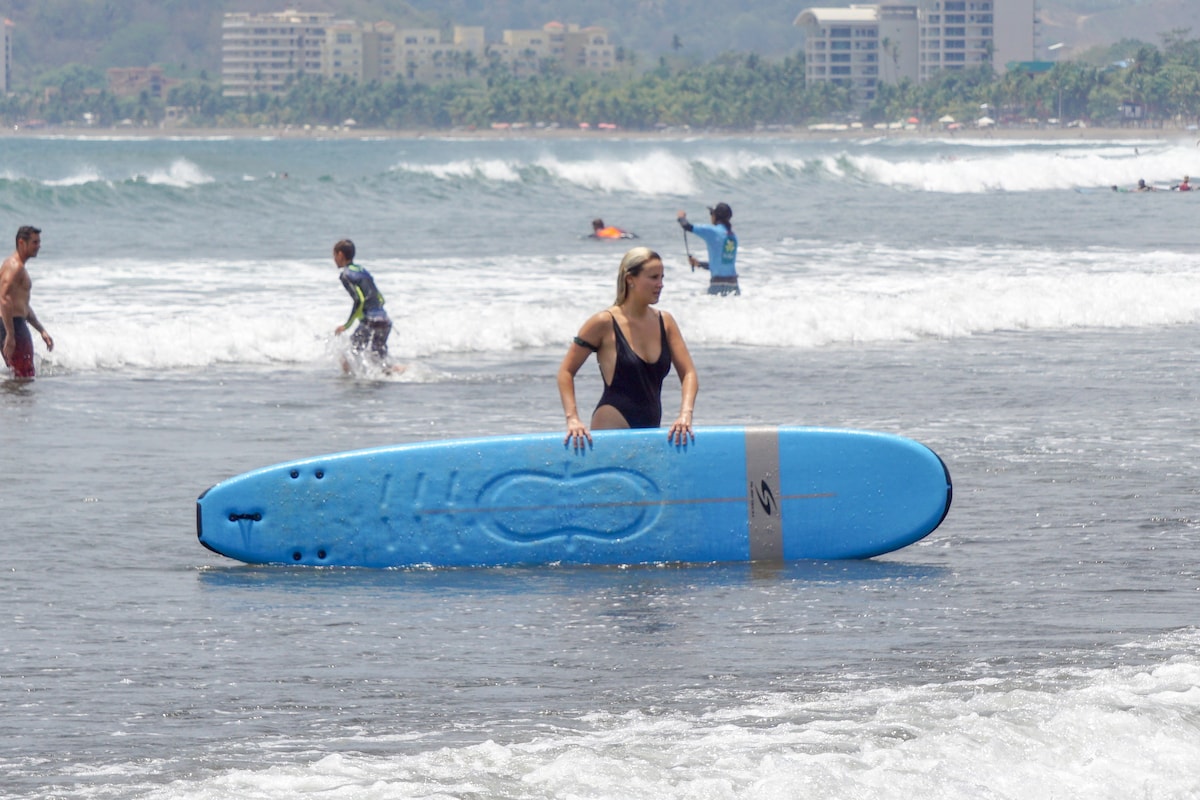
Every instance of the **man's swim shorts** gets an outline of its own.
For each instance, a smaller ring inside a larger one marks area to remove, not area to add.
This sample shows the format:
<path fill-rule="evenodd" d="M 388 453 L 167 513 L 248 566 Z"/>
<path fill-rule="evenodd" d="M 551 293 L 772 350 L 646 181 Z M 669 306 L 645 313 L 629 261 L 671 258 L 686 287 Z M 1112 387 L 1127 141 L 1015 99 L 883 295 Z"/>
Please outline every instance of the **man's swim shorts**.
<path fill-rule="evenodd" d="M 30 332 L 25 318 L 19 317 L 13 317 L 13 325 L 16 342 L 16 347 L 11 359 L 5 359 L 5 363 L 12 368 L 14 376 L 18 378 L 33 378 L 35 374 L 33 354 L 33 344 Z M 5 328 L 0 324 L 0 351 L 1 353 L 6 339 Z"/>

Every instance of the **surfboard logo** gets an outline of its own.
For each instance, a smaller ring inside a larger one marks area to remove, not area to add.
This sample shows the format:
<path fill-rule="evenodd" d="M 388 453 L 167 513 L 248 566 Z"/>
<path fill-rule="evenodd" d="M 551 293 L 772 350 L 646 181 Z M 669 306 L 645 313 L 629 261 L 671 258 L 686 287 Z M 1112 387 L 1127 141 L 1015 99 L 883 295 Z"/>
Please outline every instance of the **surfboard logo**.
<path fill-rule="evenodd" d="M 752 506 L 753 508 L 755 503 L 760 510 L 768 516 L 772 516 L 776 513 L 777 505 L 775 495 L 767 480 L 763 479 L 757 487 L 751 484 Z"/>

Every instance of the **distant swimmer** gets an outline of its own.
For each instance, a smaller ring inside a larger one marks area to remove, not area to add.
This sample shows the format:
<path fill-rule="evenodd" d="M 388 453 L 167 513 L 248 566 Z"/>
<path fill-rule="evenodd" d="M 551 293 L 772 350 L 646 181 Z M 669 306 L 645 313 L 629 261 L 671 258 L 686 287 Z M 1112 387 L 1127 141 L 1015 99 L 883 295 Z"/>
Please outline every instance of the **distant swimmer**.
<path fill-rule="evenodd" d="M 1192 189 L 1189 180 L 1189 176 L 1185 175 L 1180 183 L 1173 188 L 1178 191 L 1182 192 L 1191 191 Z"/>
<path fill-rule="evenodd" d="M 32 281 L 26 264 L 38 255 L 40 248 L 40 229 L 27 225 L 19 228 L 16 237 L 16 250 L 0 266 L 0 316 L 3 324 L 0 328 L 0 350 L 5 364 L 11 368 L 14 376 L 20 379 L 33 379 L 35 375 L 32 338 L 29 332 L 29 325 L 38 331 L 47 349 L 53 351 L 54 341 L 38 319 L 30 302 Z"/>
<path fill-rule="evenodd" d="M 1145 179 L 1139 179 L 1136 187 L 1134 191 L 1139 192 L 1145 192 L 1156 191 L 1155 187 L 1146 184 Z"/>
<path fill-rule="evenodd" d="M 635 234 L 624 230 L 614 226 L 606 226 L 604 222 L 601 218 L 597 218 L 592 221 L 593 233 L 588 238 L 612 240 L 629 239 L 634 239 L 638 238 Z"/>
<path fill-rule="evenodd" d="M 706 242 L 709 261 L 701 261 L 688 254 L 689 261 L 693 268 L 698 267 L 710 270 L 710 284 L 707 293 L 715 295 L 740 294 L 736 265 L 738 239 L 731 226 L 732 210 L 727 203 L 721 202 L 708 209 L 712 225 L 694 225 L 687 220 L 685 211 L 679 211 L 677 217 L 679 223 L 685 232 L 694 233 Z"/>
<path fill-rule="evenodd" d="M 385 300 L 368 271 L 354 263 L 356 249 L 352 240 L 344 239 L 334 244 L 333 259 L 340 271 L 339 278 L 353 302 L 351 313 L 346 322 L 335 329 L 335 335 L 340 335 L 356 321 L 359 323 L 351 338 L 352 348 L 355 353 L 362 353 L 369 348 L 387 372 L 404 372 L 405 366 L 390 366 L 387 361 L 388 354 L 387 341 L 393 325 L 384 307 Z M 350 364 L 343 359 L 343 369 L 348 372 Z"/>

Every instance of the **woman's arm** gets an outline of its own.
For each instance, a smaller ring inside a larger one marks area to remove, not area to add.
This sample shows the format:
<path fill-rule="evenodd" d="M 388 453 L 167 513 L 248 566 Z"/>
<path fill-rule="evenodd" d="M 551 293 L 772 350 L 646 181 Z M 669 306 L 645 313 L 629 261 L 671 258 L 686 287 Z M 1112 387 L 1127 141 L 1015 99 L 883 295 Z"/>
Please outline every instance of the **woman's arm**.
<path fill-rule="evenodd" d="M 598 314 L 589 319 L 580 330 L 575 340 L 570 344 L 558 370 L 557 381 L 561 401 L 567 424 L 567 433 L 563 444 L 571 443 L 575 449 L 580 449 L 592 443 L 591 433 L 579 417 L 574 383 L 576 374 L 593 352 L 598 352 L 603 342 L 602 333 L 602 315 Z"/>
<path fill-rule="evenodd" d="M 663 312 L 672 363 L 681 381 L 681 403 L 679 415 L 669 430 L 668 439 L 678 445 L 685 445 L 690 438 L 694 442 L 694 432 L 692 426 L 693 411 L 699 387 L 698 377 L 686 343 L 673 317 L 668 312 Z"/>

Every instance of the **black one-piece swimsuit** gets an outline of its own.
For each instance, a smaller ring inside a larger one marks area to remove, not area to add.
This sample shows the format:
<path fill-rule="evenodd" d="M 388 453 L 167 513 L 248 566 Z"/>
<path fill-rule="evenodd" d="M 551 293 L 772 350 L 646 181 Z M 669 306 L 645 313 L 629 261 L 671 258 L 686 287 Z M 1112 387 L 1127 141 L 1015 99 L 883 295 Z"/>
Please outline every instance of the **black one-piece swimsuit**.
<path fill-rule="evenodd" d="M 643 360 L 633 349 L 624 336 L 614 316 L 613 325 L 616 339 L 617 353 L 611 383 L 607 384 L 597 406 L 610 405 L 620 413 L 631 428 L 652 428 L 660 426 L 662 414 L 661 396 L 662 384 L 671 367 L 671 358 L 663 318 L 660 312 L 659 317 L 661 340 L 661 350 L 659 358 L 653 363 Z"/>

